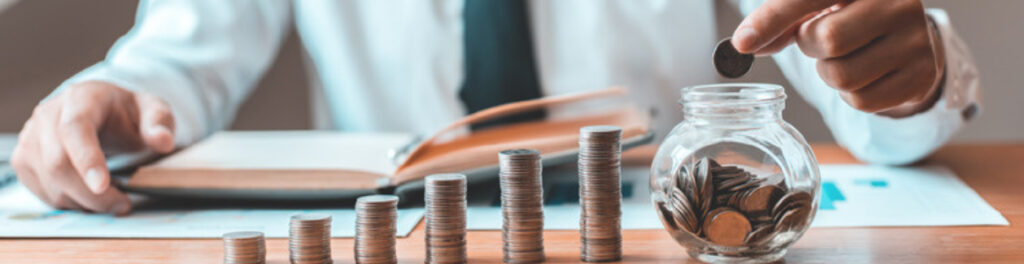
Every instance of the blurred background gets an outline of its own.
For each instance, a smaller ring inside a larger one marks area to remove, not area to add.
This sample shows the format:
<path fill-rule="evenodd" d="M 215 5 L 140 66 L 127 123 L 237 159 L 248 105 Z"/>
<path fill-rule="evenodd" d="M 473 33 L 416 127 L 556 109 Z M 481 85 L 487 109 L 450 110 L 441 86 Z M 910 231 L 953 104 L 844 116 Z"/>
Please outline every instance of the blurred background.
<path fill-rule="evenodd" d="M 133 25 L 137 1 L 127 0 L 83 1 L 59 0 L 42 0 L 24 1 L 0 0 L 0 133 L 16 133 L 30 115 L 34 106 L 66 78 L 101 60 L 112 43 Z M 950 15 L 955 28 L 971 48 L 980 68 L 984 108 L 983 114 L 966 127 L 956 138 L 955 142 L 991 142 L 1024 141 L 1024 102 L 1024 90 L 1016 87 L 1013 75 L 1020 74 L 1024 66 L 1024 25 L 1019 18 L 1024 2 L 1019 0 L 964 1 L 960 0 L 925 0 L 926 6 L 944 8 Z M 241 108 L 231 129 L 246 130 L 310 129 L 312 125 L 309 102 L 310 93 L 302 60 L 300 44 L 293 31 L 279 53 L 276 61 L 249 99 Z M 810 142 L 829 142 L 833 140 L 817 112 L 797 96 L 790 96 L 784 117 L 803 132 Z M 769 82 L 789 85 L 771 59 L 762 59 L 755 62 L 753 71 L 739 81 Z M 742 17 L 724 1 L 716 1 L 718 9 L 725 9 L 718 18 L 720 36 L 729 36 Z"/>

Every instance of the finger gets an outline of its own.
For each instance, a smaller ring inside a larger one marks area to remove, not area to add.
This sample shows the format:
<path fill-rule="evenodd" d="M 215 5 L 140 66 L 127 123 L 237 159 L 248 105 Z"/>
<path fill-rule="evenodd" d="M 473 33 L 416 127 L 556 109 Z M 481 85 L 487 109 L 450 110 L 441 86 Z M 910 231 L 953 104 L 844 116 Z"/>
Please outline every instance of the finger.
<path fill-rule="evenodd" d="M 916 16 L 903 14 L 913 7 L 900 7 L 890 3 L 912 2 L 921 5 L 919 1 L 863 0 L 851 2 L 843 7 L 807 21 L 800 26 L 796 41 L 803 52 L 807 56 L 820 59 L 840 57 L 851 53 L 894 30 L 899 28 Z M 922 20 L 923 13 L 916 17 Z"/>
<path fill-rule="evenodd" d="M 64 210 L 86 210 L 86 209 L 66 195 L 64 194 L 60 194 L 52 205 L 57 209 Z"/>
<path fill-rule="evenodd" d="M 24 186 L 36 196 L 40 200 L 47 204 L 57 206 L 54 197 L 51 193 L 40 181 L 40 176 L 32 166 L 27 164 L 12 163 L 19 181 Z"/>
<path fill-rule="evenodd" d="M 95 194 L 87 190 L 83 183 L 80 187 L 71 189 L 67 192 L 74 202 L 78 203 L 83 208 L 89 211 L 97 213 L 107 213 L 120 216 L 129 214 L 132 209 L 132 205 L 128 196 L 116 188 L 109 188 L 103 193 L 99 194 Z"/>
<path fill-rule="evenodd" d="M 796 35 L 800 27 L 800 23 L 801 23 L 814 17 L 814 14 L 808 14 L 802 21 L 795 25 L 790 27 L 789 29 L 780 36 L 764 47 L 760 49 L 755 52 L 755 56 L 761 57 L 771 55 L 780 51 L 796 41 Z"/>
<path fill-rule="evenodd" d="M 61 98 L 63 107 L 62 106 L 57 129 L 57 136 L 68 158 L 76 171 L 76 175 L 80 175 L 90 190 L 96 194 L 104 193 L 110 185 L 110 180 L 105 158 L 99 142 L 98 131 L 105 118 L 108 97 L 101 93 L 88 91 L 96 89 L 77 89 L 68 96 Z"/>
<path fill-rule="evenodd" d="M 15 172 L 19 182 L 44 202 L 52 205 L 53 201 L 49 197 L 40 183 L 38 176 L 33 167 L 36 163 L 31 162 L 41 160 L 38 144 L 37 122 L 34 114 L 25 124 L 19 134 L 17 144 L 12 152 L 10 163 Z M 39 106 L 34 112 L 39 113 Z"/>
<path fill-rule="evenodd" d="M 40 200 L 47 204 L 55 205 L 54 201 L 50 197 L 49 195 L 40 183 L 37 174 L 30 168 L 23 167 L 22 165 L 14 165 L 14 167 L 18 181 L 30 191 Z"/>
<path fill-rule="evenodd" d="M 93 192 L 86 184 L 73 166 L 71 166 L 71 162 L 66 155 L 55 157 L 49 157 L 46 159 L 61 159 L 63 156 L 63 160 L 51 162 L 51 164 L 58 164 L 47 171 L 47 188 L 56 193 L 53 199 L 58 200 L 63 196 L 70 198 L 66 205 L 71 208 L 78 207 L 92 212 L 103 213 L 110 213 L 120 215 L 130 212 L 131 208 L 130 200 L 125 195 L 115 188 L 106 188 L 103 192 L 98 194 Z M 53 147 L 47 147 L 45 152 L 47 156 L 53 156 L 52 152 L 61 150 L 60 144 Z"/>
<path fill-rule="evenodd" d="M 733 34 L 733 45 L 740 53 L 754 53 L 772 42 L 807 15 L 819 11 L 842 1 L 843 0 L 768 0 L 749 15 L 742 21 Z"/>
<path fill-rule="evenodd" d="M 50 205 L 56 205 L 54 199 L 52 199 L 50 194 L 47 190 L 41 183 L 39 178 L 39 174 L 36 173 L 36 170 L 31 167 L 31 165 L 18 162 L 17 164 L 12 162 L 12 166 L 14 169 L 19 182 L 35 195 L 40 201 Z"/>
<path fill-rule="evenodd" d="M 58 106 L 52 111 L 53 117 L 41 118 L 38 125 L 39 129 L 38 140 L 38 153 L 37 162 L 34 170 L 38 172 L 37 177 L 38 183 L 42 189 L 43 196 L 47 197 L 47 203 L 59 209 L 83 209 L 76 203 L 72 203 L 66 195 L 64 189 L 70 184 L 62 183 L 65 181 L 59 177 L 69 171 L 74 171 L 73 165 L 67 157 L 63 147 L 59 141 L 57 134 L 56 116 L 60 115 L 61 107 Z"/>
<path fill-rule="evenodd" d="M 27 143 L 28 150 L 35 153 L 34 162 L 31 162 L 30 169 L 34 174 L 24 179 L 31 179 L 30 185 L 37 186 L 37 190 L 34 191 L 40 199 L 57 208 L 75 209 L 77 206 L 61 200 L 64 195 L 62 187 L 53 180 L 53 176 L 72 166 L 65 156 L 64 151 L 58 138 L 56 124 L 62 109 L 59 99 L 54 99 L 39 106 L 34 113 L 32 118 L 31 129 L 24 131 L 19 137 L 19 142 Z"/>
<path fill-rule="evenodd" d="M 907 45 L 927 45 L 927 33 L 923 32 L 898 32 L 879 38 L 874 42 L 848 55 L 838 58 L 824 59 L 817 61 L 817 69 L 820 76 L 828 85 L 834 88 L 846 91 L 853 91 L 863 88 L 887 74 L 908 63 L 912 58 L 921 57 L 926 57 L 931 54 L 920 54 L 931 50 L 926 47 L 915 47 Z"/>
<path fill-rule="evenodd" d="M 926 76 L 933 66 L 926 63 L 916 63 L 903 68 L 898 71 L 890 73 L 870 84 L 866 87 L 858 90 L 849 92 L 841 91 L 842 98 L 853 107 L 862 111 L 873 113 L 886 110 L 900 105 L 906 102 L 919 102 L 926 99 L 928 89 L 918 89 L 915 87 L 927 86 L 932 84 L 933 78 L 922 78 L 922 76 Z"/>
<path fill-rule="evenodd" d="M 168 104 L 164 101 L 154 96 L 140 93 L 136 93 L 136 100 L 141 119 L 139 129 L 139 134 L 143 136 L 144 141 L 147 146 L 160 153 L 168 153 L 174 149 L 174 135 L 175 125 L 172 113 Z"/>

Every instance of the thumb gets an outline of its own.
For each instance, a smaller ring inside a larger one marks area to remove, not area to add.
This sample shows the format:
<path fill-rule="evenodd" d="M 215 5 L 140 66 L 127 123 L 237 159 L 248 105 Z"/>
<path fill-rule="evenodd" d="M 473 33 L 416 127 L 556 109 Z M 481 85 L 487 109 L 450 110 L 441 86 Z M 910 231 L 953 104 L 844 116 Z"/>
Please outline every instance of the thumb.
<path fill-rule="evenodd" d="M 733 34 L 733 45 L 740 53 L 756 53 L 787 33 L 797 24 L 809 15 L 820 11 L 845 0 L 768 0 L 752 12 L 742 21 Z"/>
<path fill-rule="evenodd" d="M 174 138 L 175 125 L 173 115 L 169 105 L 163 100 L 157 97 L 139 92 L 136 92 L 136 100 L 140 115 L 139 126 L 139 132 L 146 146 L 154 150 L 159 153 L 167 153 L 175 149 Z"/>

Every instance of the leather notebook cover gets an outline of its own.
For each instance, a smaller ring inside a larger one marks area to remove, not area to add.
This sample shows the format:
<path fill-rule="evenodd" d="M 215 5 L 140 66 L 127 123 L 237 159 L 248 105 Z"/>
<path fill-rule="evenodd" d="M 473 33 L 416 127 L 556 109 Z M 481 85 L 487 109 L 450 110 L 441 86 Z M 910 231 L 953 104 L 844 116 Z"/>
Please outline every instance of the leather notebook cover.
<path fill-rule="evenodd" d="M 464 172 L 497 166 L 499 150 L 514 148 L 532 148 L 541 151 L 543 157 L 574 154 L 577 150 L 579 128 L 591 125 L 615 125 L 623 128 L 623 142 L 640 142 L 650 138 L 650 116 L 630 104 L 566 119 L 509 124 L 468 133 L 466 127 L 470 124 L 534 109 L 623 95 L 625 89 L 613 88 L 594 92 L 550 97 L 501 105 L 472 114 L 421 141 L 411 134 L 352 133 L 330 131 L 298 131 L 220 132 L 196 144 L 139 169 L 122 186 L 129 190 L 175 195 L 181 194 L 197 196 L 187 190 L 198 190 L 229 195 L 197 195 L 257 198 L 262 193 L 272 196 L 276 193 L 294 197 L 321 198 L 343 196 L 344 190 L 361 190 L 357 193 L 371 193 L 416 181 L 435 173 Z"/>

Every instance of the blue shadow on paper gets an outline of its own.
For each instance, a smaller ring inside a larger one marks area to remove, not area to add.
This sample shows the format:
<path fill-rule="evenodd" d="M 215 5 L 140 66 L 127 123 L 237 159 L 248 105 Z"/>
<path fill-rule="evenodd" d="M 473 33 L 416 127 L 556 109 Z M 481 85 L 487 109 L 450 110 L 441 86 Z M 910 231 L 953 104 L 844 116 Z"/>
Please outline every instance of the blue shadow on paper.
<path fill-rule="evenodd" d="M 886 180 L 882 179 L 858 179 L 854 181 L 854 184 L 864 186 L 868 186 L 878 188 L 883 188 L 888 187 L 888 183 Z"/>
<path fill-rule="evenodd" d="M 822 188 L 821 197 L 819 205 L 819 210 L 836 210 L 834 202 L 839 201 L 845 201 L 845 198 L 842 193 L 839 189 L 834 182 L 828 181 L 822 182 Z"/>
<path fill-rule="evenodd" d="M 845 197 L 835 183 L 830 181 L 826 181 L 822 183 L 821 201 L 819 205 L 819 210 L 835 210 L 836 208 L 834 202 L 845 201 Z M 864 186 L 872 188 L 888 188 L 888 182 L 884 179 L 855 179 L 854 184 L 858 186 Z"/>

